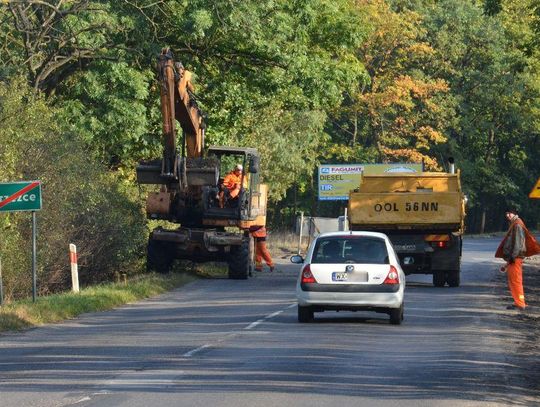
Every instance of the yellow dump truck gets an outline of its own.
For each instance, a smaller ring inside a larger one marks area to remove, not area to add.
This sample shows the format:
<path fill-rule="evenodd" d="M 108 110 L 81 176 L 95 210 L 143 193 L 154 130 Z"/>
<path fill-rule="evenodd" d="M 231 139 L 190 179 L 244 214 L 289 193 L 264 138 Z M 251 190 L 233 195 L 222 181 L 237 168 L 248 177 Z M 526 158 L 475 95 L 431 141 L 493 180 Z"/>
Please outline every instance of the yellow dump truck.
<path fill-rule="evenodd" d="M 362 177 L 359 187 L 350 192 L 348 211 L 350 229 L 380 231 L 388 235 L 400 260 L 403 269 L 406 274 L 433 274 L 433 285 L 441 287 L 447 283 L 450 287 L 460 286 L 460 262 L 462 250 L 462 234 L 464 230 L 465 198 L 461 189 L 459 170 L 457 173 L 436 173 L 432 172 L 412 173 L 395 173 L 380 175 L 367 175 Z"/>

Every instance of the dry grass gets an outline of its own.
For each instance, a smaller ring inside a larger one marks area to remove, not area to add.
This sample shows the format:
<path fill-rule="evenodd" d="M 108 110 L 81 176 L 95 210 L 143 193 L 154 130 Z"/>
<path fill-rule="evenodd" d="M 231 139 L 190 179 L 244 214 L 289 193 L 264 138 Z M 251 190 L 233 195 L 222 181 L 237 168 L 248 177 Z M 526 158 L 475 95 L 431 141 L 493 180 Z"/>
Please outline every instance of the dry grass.
<path fill-rule="evenodd" d="M 188 261 L 177 261 L 174 266 L 174 270 L 188 271 L 190 273 L 202 278 L 228 278 L 228 267 L 227 263 L 221 262 L 195 263 Z"/>
<path fill-rule="evenodd" d="M 269 233 L 267 243 L 270 251 L 273 257 L 287 259 L 292 255 L 297 253 L 299 248 L 299 237 L 295 233 L 277 231 Z M 303 236 L 300 248 L 300 252 L 305 253 L 310 242 L 309 237 Z"/>

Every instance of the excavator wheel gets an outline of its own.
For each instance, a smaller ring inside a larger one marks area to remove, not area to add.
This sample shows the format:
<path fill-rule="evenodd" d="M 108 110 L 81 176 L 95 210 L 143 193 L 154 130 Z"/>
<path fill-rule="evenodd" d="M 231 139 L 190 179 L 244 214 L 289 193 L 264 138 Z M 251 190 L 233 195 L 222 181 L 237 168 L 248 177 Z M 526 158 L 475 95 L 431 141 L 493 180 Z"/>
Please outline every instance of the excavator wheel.
<path fill-rule="evenodd" d="M 163 274 L 169 273 L 171 267 L 174 260 L 172 253 L 172 248 L 170 243 L 156 240 L 150 238 L 148 242 L 147 251 L 147 272 L 155 272 Z"/>
<path fill-rule="evenodd" d="M 247 279 L 250 269 L 251 260 L 249 243 L 249 239 L 245 239 L 241 245 L 231 247 L 228 262 L 228 275 L 229 279 L 242 280 Z"/>

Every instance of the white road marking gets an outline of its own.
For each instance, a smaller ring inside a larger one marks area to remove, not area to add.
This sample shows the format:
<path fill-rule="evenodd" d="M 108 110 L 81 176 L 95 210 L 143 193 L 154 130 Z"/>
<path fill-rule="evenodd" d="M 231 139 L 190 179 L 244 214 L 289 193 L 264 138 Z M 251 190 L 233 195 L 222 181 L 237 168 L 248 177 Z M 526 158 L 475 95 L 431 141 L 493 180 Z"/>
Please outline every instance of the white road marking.
<path fill-rule="evenodd" d="M 189 351 L 182 355 L 184 357 L 190 357 L 199 352 L 211 346 L 210 344 L 207 344 L 203 345 L 190 351 Z"/>
<path fill-rule="evenodd" d="M 263 320 L 265 319 L 261 319 L 259 320 L 258 320 L 252 323 L 243 329 L 248 330 L 249 330 L 255 327 L 265 321 Z"/>
<path fill-rule="evenodd" d="M 277 311 L 270 314 L 261 319 L 258 320 L 251 323 L 242 330 L 250 330 L 261 324 L 266 321 L 279 315 L 288 309 L 289 309 L 297 305 L 294 303 L 281 310 Z M 199 347 L 189 351 L 182 355 L 184 357 L 190 357 L 203 350 L 212 346 L 211 344 L 206 344 Z M 217 342 L 218 343 L 222 342 L 227 339 L 239 335 L 241 331 L 239 332 L 232 332 L 224 337 L 223 339 Z"/>
<path fill-rule="evenodd" d="M 295 303 L 286 307 L 285 309 L 277 311 L 266 316 L 265 317 L 254 322 L 245 327 L 244 330 L 249 330 L 270 319 L 275 317 L 279 315 L 288 309 L 293 307 L 297 305 Z"/>
<path fill-rule="evenodd" d="M 280 310 L 282 311 L 278 311 L 266 316 L 266 317 L 263 318 L 265 319 L 269 319 L 274 317 L 284 312 L 284 310 Z"/>
<path fill-rule="evenodd" d="M 90 397 L 86 396 L 75 402 L 72 404 L 76 404 L 81 403 L 86 401 L 90 401 L 91 399 Z"/>

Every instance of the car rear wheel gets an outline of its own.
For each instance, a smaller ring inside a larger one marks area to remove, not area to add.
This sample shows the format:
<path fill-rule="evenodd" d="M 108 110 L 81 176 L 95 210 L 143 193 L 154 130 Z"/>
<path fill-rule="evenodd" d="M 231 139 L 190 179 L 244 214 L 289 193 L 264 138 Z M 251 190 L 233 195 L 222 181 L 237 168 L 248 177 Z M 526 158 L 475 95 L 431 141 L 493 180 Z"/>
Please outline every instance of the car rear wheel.
<path fill-rule="evenodd" d="M 390 309 L 390 323 L 396 325 L 400 325 L 404 318 L 404 306 L 403 304 L 398 308 Z"/>
<path fill-rule="evenodd" d="M 435 271 L 433 271 L 433 285 L 436 287 L 444 287 L 446 280 L 446 276 L 445 272 Z"/>
<path fill-rule="evenodd" d="M 298 322 L 303 323 L 311 322 L 312 321 L 314 317 L 314 313 L 312 309 L 310 307 L 298 305 Z"/>

